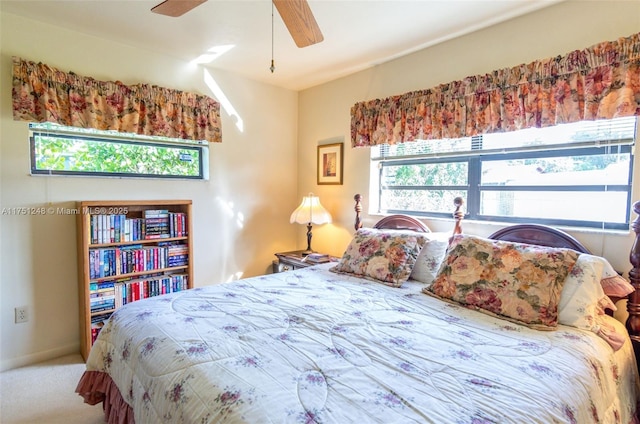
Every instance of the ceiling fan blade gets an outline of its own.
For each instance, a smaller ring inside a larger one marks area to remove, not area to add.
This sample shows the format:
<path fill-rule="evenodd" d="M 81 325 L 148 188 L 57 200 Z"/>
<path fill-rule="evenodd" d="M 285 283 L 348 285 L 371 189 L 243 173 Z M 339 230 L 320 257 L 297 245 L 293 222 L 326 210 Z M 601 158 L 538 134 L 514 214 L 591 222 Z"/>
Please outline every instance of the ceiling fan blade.
<path fill-rule="evenodd" d="M 157 5 L 151 9 L 151 11 L 160 14 L 173 17 L 177 17 L 182 15 L 201 4 L 208 0 L 165 0 L 165 1 Z"/>
<path fill-rule="evenodd" d="M 301 48 L 321 42 L 324 38 L 309 6 L 307 0 L 272 0 L 297 46 Z"/>

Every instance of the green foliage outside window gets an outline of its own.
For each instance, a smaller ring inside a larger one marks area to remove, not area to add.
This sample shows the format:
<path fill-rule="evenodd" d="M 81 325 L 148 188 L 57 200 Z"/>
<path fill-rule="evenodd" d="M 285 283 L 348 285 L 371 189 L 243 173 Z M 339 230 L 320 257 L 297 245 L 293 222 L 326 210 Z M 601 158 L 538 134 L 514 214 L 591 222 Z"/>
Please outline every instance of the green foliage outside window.
<path fill-rule="evenodd" d="M 196 178 L 203 178 L 202 147 L 185 143 L 185 147 L 175 143 L 165 143 L 153 140 L 137 140 L 135 136 L 128 140 L 105 138 L 72 134 L 57 134 L 49 131 L 43 132 L 34 131 L 31 138 L 32 148 L 32 173 L 89 174 L 103 175 Z M 97 131 L 91 130 L 92 136 Z"/>

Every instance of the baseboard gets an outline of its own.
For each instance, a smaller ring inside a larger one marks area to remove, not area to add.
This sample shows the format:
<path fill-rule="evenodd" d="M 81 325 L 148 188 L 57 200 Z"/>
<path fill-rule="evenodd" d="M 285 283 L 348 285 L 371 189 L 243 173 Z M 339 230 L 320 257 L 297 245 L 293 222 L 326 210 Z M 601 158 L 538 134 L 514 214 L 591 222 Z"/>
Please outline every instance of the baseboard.
<path fill-rule="evenodd" d="M 22 356 L 16 358 L 0 360 L 0 372 L 9 370 L 57 358 L 63 356 L 80 352 L 80 348 L 79 343 L 74 343 L 66 346 Z"/>

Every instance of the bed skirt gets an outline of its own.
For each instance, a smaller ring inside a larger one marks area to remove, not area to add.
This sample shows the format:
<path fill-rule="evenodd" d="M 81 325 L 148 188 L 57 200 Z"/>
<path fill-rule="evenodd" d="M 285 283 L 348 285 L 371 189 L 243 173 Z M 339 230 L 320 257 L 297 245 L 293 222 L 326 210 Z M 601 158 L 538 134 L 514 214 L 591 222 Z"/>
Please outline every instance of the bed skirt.
<path fill-rule="evenodd" d="M 75 391 L 84 398 L 85 403 L 93 405 L 103 402 L 103 408 L 107 424 L 135 424 L 133 408 L 125 402 L 118 388 L 109 375 L 99 371 L 85 371 L 78 384 Z"/>
<path fill-rule="evenodd" d="M 119 390 L 116 385 L 108 374 L 98 371 L 85 371 L 78 384 L 75 392 L 82 396 L 87 404 L 95 405 L 103 401 L 103 406 L 106 424 L 135 424 L 133 409 L 124 400 Z M 629 424 L 640 424 L 640 418 L 638 417 L 640 409 L 640 402 L 635 413 Z"/>

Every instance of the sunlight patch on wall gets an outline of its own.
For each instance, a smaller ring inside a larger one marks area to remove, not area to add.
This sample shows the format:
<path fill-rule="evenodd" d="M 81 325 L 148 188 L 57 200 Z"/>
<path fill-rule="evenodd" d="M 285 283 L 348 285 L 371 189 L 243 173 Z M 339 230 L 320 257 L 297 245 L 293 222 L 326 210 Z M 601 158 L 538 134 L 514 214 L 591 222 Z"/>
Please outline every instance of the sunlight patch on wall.
<path fill-rule="evenodd" d="M 239 271 L 235 273 L 229 276 L 229 278 L 225 281 L 228 282 L 235 281 L 241 279 L 244 273 L 241 271 Z"/>
<path fill-rule="evenodd" d="M 244 227 L 244 215 L 242 212 L 238 212 L 236 218 L 236 223 L 240 229 Z"/>
<path fill-rule="evenodd" d="M 230 201 L 226 201 L 217 196 L 216 201 L 220 206 L 222 210 L 230 220 L 235 220 L 236 225 L 238 229 L 242 229 L 244 226 L 244 214 L 241 212 L 236 212 L 234 208 L 234 203 Z"/>
<path fill-rule="evenodd" d="M 236 125 L 239 130 L 243 133 L 243 121 L 242 119 L 222 90 L 211 75 L 208 70 L 204 69 L 204 80 L 206 84 L 212 92 L 215 97 L 220 103 L 228 115 L 236 119 Z"/>

